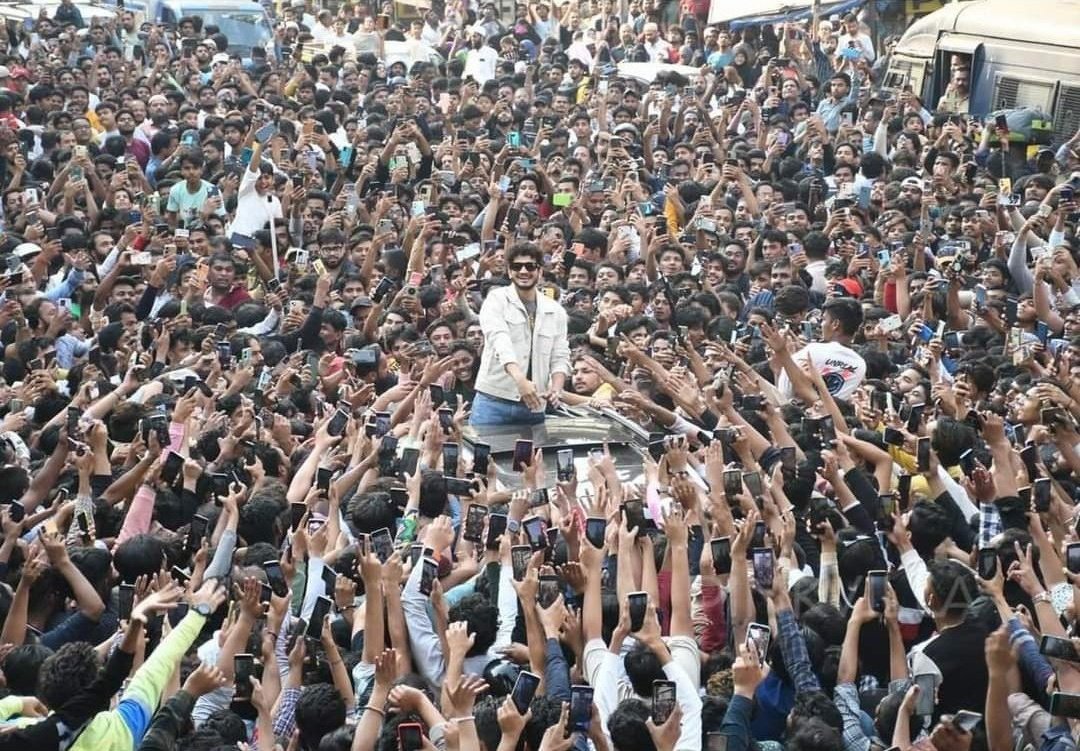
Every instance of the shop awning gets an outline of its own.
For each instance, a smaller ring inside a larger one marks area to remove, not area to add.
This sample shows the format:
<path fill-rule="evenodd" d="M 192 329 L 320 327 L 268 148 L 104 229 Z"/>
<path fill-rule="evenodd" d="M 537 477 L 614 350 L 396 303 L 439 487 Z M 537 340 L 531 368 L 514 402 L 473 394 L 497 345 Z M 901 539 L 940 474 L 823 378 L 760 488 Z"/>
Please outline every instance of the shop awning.
<path fill-rule="evenodd" d="M 713 0 L 710 8 L 709 23 L 725 23 L 736 29 L 740 27 L 806 19 L 812 18 L 813 0 L 744 0 L 740 3 L 729 0 Z M 835 13 L 843 13 L 862 5 L 866 0 L 838 0 L 834 2 L 822 1 L 820 12 L 822 18 Z"/>

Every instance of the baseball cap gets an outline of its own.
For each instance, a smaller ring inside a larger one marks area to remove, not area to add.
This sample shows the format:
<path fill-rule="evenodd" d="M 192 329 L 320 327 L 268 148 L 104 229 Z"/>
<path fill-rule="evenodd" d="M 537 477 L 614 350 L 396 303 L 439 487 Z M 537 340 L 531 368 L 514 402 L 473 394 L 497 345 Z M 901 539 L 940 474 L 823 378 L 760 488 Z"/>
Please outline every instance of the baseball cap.
<path fill-rule="evenodd" d="M 856 279 L 845 278 L 836 282 L 836 284 L 843 288 L 848 294 L 857 299 L 861 298 L 863 293 L 862 287 Z"/>
<path fill-rule="evenodd" d="M 915 188 L 922 191 L 923 187 L 922 179 L 914 176 L 911 176 L 904 179 L 901 184 L 901 188 Z"/>
<path fill-rule="evenodd" d="M 227 64 L 230 59 L 227 53 L 216 53 L 212 58 L 212 64 L 222 63 Z"/>

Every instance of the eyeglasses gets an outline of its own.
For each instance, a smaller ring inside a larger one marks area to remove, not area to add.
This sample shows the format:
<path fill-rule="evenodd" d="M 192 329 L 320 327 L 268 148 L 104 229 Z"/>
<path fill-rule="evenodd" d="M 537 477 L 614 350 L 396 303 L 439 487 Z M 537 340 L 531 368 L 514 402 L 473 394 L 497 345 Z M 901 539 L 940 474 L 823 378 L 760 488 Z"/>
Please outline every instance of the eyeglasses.
<path fill-rule="evenodd" d="M 535 262 L 516 262 L 508 264 L 512 271 L 520 271 L 533 272 L 537 270 L 538 266 Z"/>

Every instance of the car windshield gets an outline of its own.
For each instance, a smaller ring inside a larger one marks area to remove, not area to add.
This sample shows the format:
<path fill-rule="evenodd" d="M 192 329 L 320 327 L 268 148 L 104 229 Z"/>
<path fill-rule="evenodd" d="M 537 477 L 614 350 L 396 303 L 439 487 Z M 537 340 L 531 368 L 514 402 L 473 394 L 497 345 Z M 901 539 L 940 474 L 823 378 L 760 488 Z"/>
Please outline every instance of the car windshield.
<path fill-rule="evenodd" d="M 215 25 L 228 40 L 231 47 L 243 47 L 247 48 L 263 46 L 272 35 L 272 31 L 263 14 L 257 11 L 233 11 L 210 9 L 189 8 L 184 6 L 185 14 L 201 16 L 205 25 Z"/>

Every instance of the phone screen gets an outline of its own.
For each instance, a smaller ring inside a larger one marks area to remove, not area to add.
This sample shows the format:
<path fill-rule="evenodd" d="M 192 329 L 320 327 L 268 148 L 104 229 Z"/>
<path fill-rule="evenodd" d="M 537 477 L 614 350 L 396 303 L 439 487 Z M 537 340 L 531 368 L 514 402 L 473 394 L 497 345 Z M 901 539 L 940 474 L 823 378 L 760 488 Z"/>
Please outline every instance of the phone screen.
<path fill-rule="evenodd" d="M 449 442 L 444 444 L 442 450 L 444 474 L 449 477 L 457 475 L 460 451 L 458 443 Z"/>
<path fill-rule="evenodd" d="M 531 559 L 533 552 L 530 546 L 524 545 L 516 545 L 511 547 L 511 557 L 513 577 L 516 581 L 523 581 L 526 575 L 529 563 Z"/>
<path fill-rule="evenodd" d="M 755 623 L 751 623 L 747 628 L 747 641 L 754 643 L 759 661 L 763 664 L 767 658 L 771 640 L 771 629 L 767 625 Z"/>
<path fill-rule="evenodd" d="M 730 574 L 732 565 L 731 554 L 731 541 L 729 537 L 722 537 L 710 540 L 710 548 L 713 561 L 713 567 L 715 574 L 719 575 Z"/>
<path fill-rule="evenodd" d="M 296 531 L 298 529 L 303 517 L 307 510 L 306 504 L 299 502 L 292 502 L 290 505 L 290 524 L 292 531 Z"/>
<path fill-rule="evenodd" d="M 473 443 L 473 473 L 478 476 L 485 477 L 488 473 L 488 469 L 490 453 L 490 445 L 482 443 Z"/>
<path fill-rule="evenodd" d="M 253 654 L 236 654 L 234 657 L 234 684 L 235 690 L 234 699 L 242 701 L 250 700 L 253 689 L 250 678 L 254 676 L 255 659 Z"/>
<path fill-rule="evenodd" d="M 522 528 L 530 545 L 533 550 L 540 550 L 546 547 L 546 541 L 544 535 L 544 530 L 545 526 L 543 517 L 534 516 L 525 519 L 522 523 Z"/>
<path fill-rule="evenodd" d="M 1080 663 L 1080 655 L 1070 640 L 1059 637 L 1047 635 L 1043 635 L 1040 644 L 1040 653 L 1049 658 L 1051 658 Z"/>
<path fill-rule="evenodd" d="M 603 548 L 605 541 L 607 522 L 604 518 L 591 517 L 586 519 L 586 539 L 594 548 Z"/>
<path fill-rule="evenodd" d="M 875 612 L 884 613 L 885 607 L 887 572 L 883 571 L 868 571 L 870 605 Z"/>
<path fill-rule="evenodd" d="M 372 550 L 379 559 L 384 565 L 393 553 L 393 541 L 389 529 L 383 528 L 372 533 L 371 538 Z"/>
<path fill-rule="evenodd" d="M 118 602 L 119 618 L 123 621 L 130 620 L 134 604 L 135 587 L 131 584 L 121 583 L 118 589 Z"/>
<path fill-rule="evenodd" d="M 274 595 L 280 597 L 285 597 L 288 592 L 288 585 L 278 560 L 270 560 L 263 563 L 263 566 L 266 573 L 268 582 Z"/>
<path fill-rule="evenodd" d="M 187 541 L 187 546 L 188 550 L 193 551 L 198 550 L 206 533 L 208 525 L 208 521 L 207 517 L 196 514 L 193 518 L 190 526 Z"/>
<path fill-rule="evenodd" d="M 759 588 L 763 590 L 770 590 L 773 585 L 775 565 L 773 549 L 763 547 L 753 549 L 753 568 L 755 581 Z"/>
<path fill-rule="evenodd" d="M 574 459 L 573 449 L 563 449 L 558 451 L 556 456 L 557 464 L 557 478 L 559 482 L 571 482 L 575 476 Z"/>
<path fill-rule="evenodd" d="M 987 547 L 979 549 L 977 564 L 977 572 L 980 579 L 989 580 L 993 579 L 996 574 L 997 566 L 997 552 L 995 548 L 991 547 Z"/>
<path fill-rule="evenodd" d="M 484 523 L 488 514 L 487 508 L 478 504 L 471 504 L 468 508 L 463 536 L 467 540 L 471 542 L 477 543 L 481 542 L 482 538 Z"/>
<path fill-rule="evenodd" d="M 539 580 L 539 586 L 537 600 L 540 607 L 545 609 L 551 606 L 557 600 L 560 593 L 560 581 L 558 577 L 553 575 L 542 575 Z"/>
<path fill-rule="evenodd" d="M 640 631 L 644 624 L 647 609 L 648 597 L 647 593 L 643 592 L 635 592 L 628 595 L 628 606 L 630 618 L 630 627 L 632 634 Z"/>
<path fill-rule="evenodd" d="M 512 470 L 518 472 L 523 471 L 526 464 L 530 463 L 533 451 L 533 443 L 529 440 L 517 440 L 514 447 Z"/>
<path fill-rule="evenodd" d="M 527 671 L 523 671 L 519 674 L 511 693 L 511 699 L 519 713 L 523 715 L 527 712 L 538 688 L 540 683 L 540 677 L 533 673 Z"/>
<path fill-rule="evenodd" d="M 930 437 L 918 438 L 917 447 L 917 470 L 921 473 L 930 471 Z"/>
<path fill-rule="evenodd" d="M 308 638 L 317 639 L 321 638 L 323 623 L 326 617 L 330 614 L 332 606 L 332 602 L 329 597 L 319 596 L 314 607 L 305 633 Z"/>
<path fill-rule="evenodd" d="M 505 533 L 507 525 L 507 515 L 503 514 L 493 514 L 489 515 L 486 545 L 486 549 L 497 549 L 499 545 L 499 538 Z"/>
<path fill-rule="evenodd" d="M 571 689 L 571 693 L 568 729 L 570 733 L 588 733 L 590 727 L 594 690 L 591 686 L 581 685 L 573 685 Z"/>
<path fill-rule="evenodd" d="M 930 673 L 914 675 L 914 680 L 919 689 L 918 696 L 916 702 L 915 715 L 924 717 L 932 715 L 936 704 L 936 691 L 938 683 L 937 675 Z"/>
<path fill-rule="evenodd" d="M 437 576 L 437 564 L 430 559 L 424 558 L 421 566 L 423 566 L 419 583 L 419 590 L 422 595 L 426 596 L 430 596 Z"/>
<path fill-rule="evenodd" d="M 655 680 L 653 684 L 652 705 L 652 716 L 654 724 L 663 724 L 670 717 L 676 706 L 676 685 L 673 681 L 665 680 Z"/>

